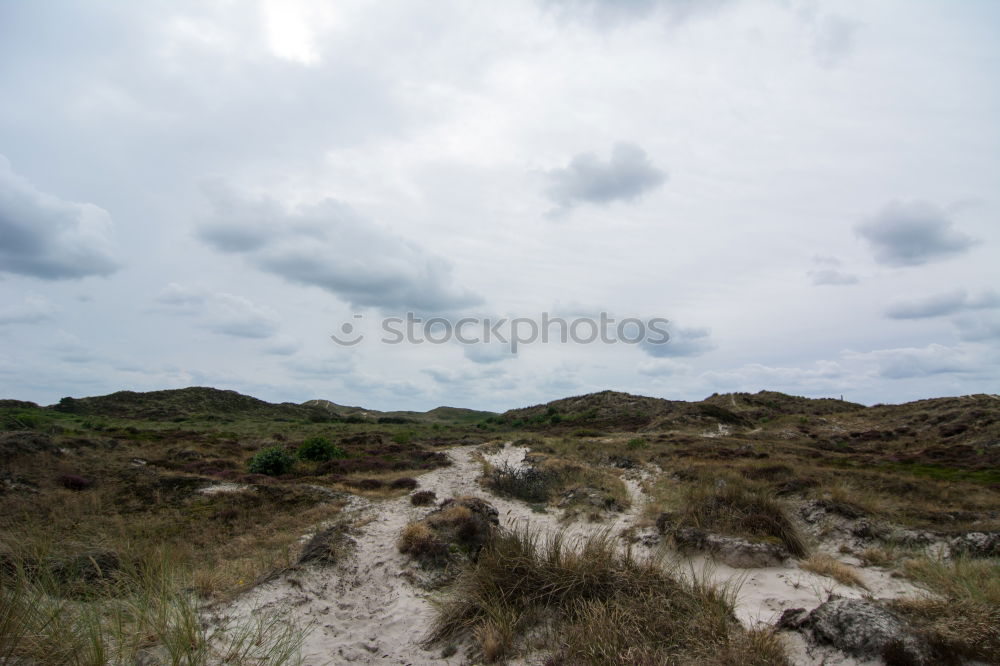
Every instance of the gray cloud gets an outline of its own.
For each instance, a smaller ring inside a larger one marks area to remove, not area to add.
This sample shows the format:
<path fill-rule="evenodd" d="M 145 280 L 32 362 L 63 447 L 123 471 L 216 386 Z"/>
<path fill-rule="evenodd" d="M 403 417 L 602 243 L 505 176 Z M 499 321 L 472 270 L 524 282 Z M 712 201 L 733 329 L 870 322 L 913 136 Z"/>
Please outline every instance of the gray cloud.
<path fill-rule="evenodd" d="M 319 287 L 346 300 L 356 307 L 405 308 L 423 311 L 446 311 L 477 304 L 482 300 L 476 295 L 455 285 L 451 265 L 448 261 L 362 218 L 343 203 L 330 199 L 292 211 L 267 198 L 248 200 L 218 185 L 205 190 L 213 209 L 212 215 L 199 226 L 198 235 L 208 245 L 220 251 L 242 255 L 254 267 L 296 283 Z"/>
<path fill-rule="evenodd" d="M 843 285 L 856 284 L 859 280 L 857 275 L 840 270 L 842 262 L 836 257 L 821 255 L 814 255 L 813 262 L 818 267 L 808 272 L 809 277 L 814 285 Z"/>
<path fill-rule="evenodd" d="M 689 370 L 688 366 L 672 360 L 668 358 L 657 358 L 643 361 L 638 365 L 637 370 L 640 374 L 653 377 L 679 375 L 687 373 Z"/>
<path fill-rule="evenodd" d="M 910 202 L 891 202 L 872 218 L 856 227 L 857 233 L 868 241 L 875 255 L 876 261 L 884 265 L 897 267 L 919 265 L 953 256 L 966 251 L 979 241 L 953 228 L 953 224 L 942 209 L 928 202 L 914 201 Z"/>
<path fill-rule="evenodd" d="M 261 339 L 273 337 L 280 330 L 280 322 L 277 314 L 269 308 L 256 304 L 241 296 L 223 292 L 212 292 L 197 288 L 171 283 L 154 300 L 167 311 L 173 314 L 198 316 L 204 328 L 215 333 L 243 338 Z"/>
<path fill-rule="evenodd" d="M 923 298 L 905 301 L 898 301 L 889 305 L 885 312 L 887 317 L 894 319 L 915 319 L 935 317 L 954 314 L 969 310 L 1000 308 L 1000 294 L 989 289 L 976 296 L 971 296 L 963 289 L 957 289 L 952 291 L 931 295 Z"/>
<path fill-rule="evenodd" d="M 48 300 L 41 296 L 31 295 L 25 298 L 22 303 L 5 307 L 0 310 L 0 325 L 19 324 L 33 324 L 46 322 L 52 319 L 56 309 Z"/>
<path fill-rule="evenodd" d="M 291 356 L 298 352 L 301 347 L 300 341 L 294 338 L 288 337 L 279 337 L 263 349 L 263 353 L 276 356 Z"/>
<path fill-rule="evenodd" d="M 680 22 L 696 15 L 710 12 L 730 3 L 731 0 L 543 0 L 543 5 L 555 11 L 559 17 L 565 20 L 583 20 L 603 28 L 612 28 L 623 22 L 644 19 L 651 15 L 661 12 L 674 22 Z"/>
<path fill-rule="evenodd" d="M 71 279 L 97 275 L 109 275 L 119 268 L 112 251 L 112 223 L 110 215 L 104 210 L 94 205 L 68 202 L 39 191 L 25 179 L 14 173 L 7 158 L 0 156 L 0 271 L 50 280 Z"/>
<path fill-rule="evenodd" d="M 959 335 L 962 340 L 973 342 L 986 342 L 996 340 L 1000 340 L 1000 317 L 996 316 L 985 315 L 983 316 L 973 317 L 965 316 L 957 318 L 953 323 L 958 330 Z"/>
<path fill-rule="evenodd" d="M 836 15 L 829 15 L 820 19 L 814 27 L 813 42 L 814 54 L 818 63 L 824 67 L 834 67 L 848 57 L 854 48 L 858 30 L 860 26 L 858 22 Z"/>
<path fill-rule="evenodd" d="M 494 343 L 479 343 L 481 344 L 467 345 L 463 345 L 463 353 L 466 359 L 478 364 L 490 364 L 499 362 L 517 357 L 516 353 L 511 352 L 509 345 Z"/>
<path fill-rule="evenodd" d="M 889 379 L 903 379 L 953 373 L 961 374 L 975 371 L 978 366 L 972 358 L 960 350 L 937 344 L 931 344 L 922 348 L 903 348 L 874 351 L 857 357 L 866 357 L 876 362 L 879 376 Z"/>
<path fill-rule="evenodd" d="M 566 168 L 555 169 L 548 172 L 549 185 L 546 192 L 550 199 L 564 210 L 582 203 L 605 204 L 615 201 L 632 201 L 663 184 L 667 178 L 666 173 L 653 165 L 645 151 L 634 143 L 620 142 L 615 144 L 609 160 L 604 162 L 594 153 L 585 153 L 574 156 Z"/>
<path fill-rule="evenodd" d="M 834 269 L 821 269 L 808 272 L 813 285 L 845 285 L 856 284 L 859 280 L 857 275 L 847 273 Z"/>
<path fill-rule="evenodd" d="M 296 377 L 313 380 L 340 378 L 351 373 L 354 369 L 354 359 L 350 356 L 304 359 L 291 360 L 284 365 Z"/>
<path fill-rule="evenodd" d="M 269 308 L 257 305 L 245 298 L 225 293 L 215 294 L 209 306 L 207 328 L 216 333 L 237 337 L 256 339 L 269 338 L 278 332 L 280 324 L 277 314 Z"/>
<path fill-rule="evenodd" d="M 681 357 L 701 355 L 715 348 L 716 344 L 711 340 L 710 329 L 703 327 L 669 327 L 670 340 L 663 344 L 655 344 L 644 341 L 639 344 L 645 352 L 654 357 Z"/>

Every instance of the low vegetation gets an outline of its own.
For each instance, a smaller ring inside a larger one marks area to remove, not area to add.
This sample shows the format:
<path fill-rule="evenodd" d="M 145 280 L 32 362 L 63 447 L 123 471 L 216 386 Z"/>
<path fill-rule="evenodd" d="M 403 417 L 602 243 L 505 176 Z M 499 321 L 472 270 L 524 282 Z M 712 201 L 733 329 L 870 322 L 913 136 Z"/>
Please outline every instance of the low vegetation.
<path fill-rule="evenodd" d="M 320 524 L 335 524 L 353 482 L 377 477 L 386 496 L 401 496 L 416 487 L 421 472 L 448 463 L 438 449 L 459 439 L 482 437 L 466 412 L 407 422 L 408 441 L 402 445 L 391 440 L 401 426 L 380 424 L 376 418 L 316 414 L 314 406 L 274 405 L 228 391 L 186 389 L 149 394 L 121 393 L 94 399 L 68 399 L 51 409 L 20 401 L 0 401 L 0 663 L 91 665 L 149 663 L 199 664 L 222 663 L 254 665 L 296 663 L 297 645 L 309 626 L 291 627 L 272 613 L 242 624 L 205 623 L 204 604 L 228 600 L 275 574 L 306 562 L 334 561 L 349 543 L 337 534 L 303 545 L 299 539 Z"/>
<path fill-rule="evenodd" d="M 555 472 L 548 470 L 542 470 L 532 466 L 513 465 L 507 462 L 502 463 L 488 470 L 485 476 L 485 483 L 491 490 L 499 494 L 528 502 L 539 503 L 547 503 L 559 481 Z"/>
<path fill-rule="evenodd" d="M 329 438 L 320 436 L 314 436 L 303 441 L 299 446 L 297 450 L 297 454 L 300 459 L 315 462 L 322 462 L 336 458 L 346 458 L 347 454 L 343 449 L 335 445 Z"/>
<path fill-rule="evenodd" d="M 1000 663 L 1000 559 L 971 559 L 962 557 L 951 560 L 921 556 L 905 560 L 902 569 L 903 573 L 935 595 L 922 599 L 903 599 L 894 601 L 891 606 L 914 624 L 932 647 L 940 663 L 952 663 L 959 657 L 994 664 Z"/>
<path fill-rule="evenodd" d="M 296 663 L 304 629 L 279 617 L 261 618 L 240 624 L 207 625 L 200 616 L 199 602 L 189 591 L 192 582 L 173 568 L 171 554 L 164 550 L 155 561 L 123 562 L 96 553 L 70 561 L 53 557 L 41 562 L 9 555 L 5 556 L 0 591 L 0 663 L 81 666 L 140 663 L 143 659 L 161 663 L 204 665 L 213 663 L 278 665 Z"/>
<path fill-rule="evenodd" d="M 806 554 L 807 548 L 803 537 L 789 515 L 785 504 L 766 488 L 747 481 L 739 477 L 731 477 L 691 484 L 682 492 L 679 506 L 676 512 L 665 517 L 666 525 L 674 529 L 692 527 L 723 535 L 741 537 L 753 540 L 773 540 L 782 544 L 792 556 L 801 557 Z"/>
<path fill-rule="evenodd" d="M 863 580 L 854 568 L 827 554 L 816 553 L 801 562 L 800 567 L 805 570 L 824 576 L 832 578 L 843 585 L 867 589 Z"/>
<path fill-rule="evenodd" d="M 496 510 L 484 500 L 473 497 L 461 497 L 445 500 L 438 509 L 423 519 L 407 525 L 398 540 L 397 547 L 400 552 L 411 556 L 425 566 L 444 566 L 458 558 L 475 559 L 494 534 L 498 522 Z"/>
<path fill-rule="evenodd" d="M 733 589 L 718 589 L 701 582 L 673 576 L 655 560 L 642 560 L 618 549 L 607 535 L 569 546 L 559 535 L 543 541 L 538 534 L 523 530 L 498 533 L 460 576 L 450 596 L 440 606 L 428 643 L 434 645 L 472 637 L 485 661 L 491 663 L 526 651 L 541 650 L 549 653 L 547 664 L 619 665 L 677 663 L 726 664 L 787 664 L 780 642 L 768 631 L 746 631 L 732 615 Z"/>
<path fill-rule="evenodd" d="M 260 474 L 270 476 L 280 476 L 288 473 L 293 469 L 295 462 L 294 458 L 281 446 L 274 446 L 262 450 L 253 456 L 248 463 L 248 470 L 253 474 Z"/>
<path fill-rule="evenodd" d="M 630 507 L 628 483 L 642 482 L 648 501 L 639 529 L 659 521 L 666 532 L 686 527 L 782 546 L 810 571 L 861 587 L 854 568 L 806 547 L 839 528 L 845 554 L 911 579 L 929 591 L 926 597 L 892 603 L 935 648 L 938 663 L 961 658 L 997 663 L 1000 598 L 997 559 L 935 559 L 917 555 L 928 537 L 941 542 L 966 532 L 1000 530 L 1000 401 L 985 395 L 871 407 L 771 393 L 716 395 L 696 404 L 604 392 L 498 414 L 451 409 L 382 413 L 320 401 L 275 405 L 227 391 L 186 390 L 62 400 L 50 409 L 20 401 L 0 401 L 0 663 L 131 664 L 148 656 L 165 663 L 281 664 L 290 661 L 304 630 L 269 620 L 238 626 L 204 625 L 199 612 L 207 602 L 227 600 L 278 572 L 310 562 L 335 562 L 350 550 L 348 530 L 336 530 L 304 550 L 299 538 L 321 524 L 336 525 L 350 493 L 377 499 L 404 497 L 429 513 L 400 536 L 399 549 L 428 567 L 418 572 L 437 582 L 463 571 L 439 613 L 430 642 L 447 648 L 470 638 L 487 662 L 525 653 L 544 652 L 549 664 L 785 663 L 776 639 L 767 631 L 745 631 L 731 616 L 733 590 L 718 590 L 622 551 L 607 538 L 571 545 L 525 533 L 497 533 L 488 516 L 457 500 L 437 503 L 434 491 L 420 489 L 422 472 L 451 464 L 443 449 L 456 445 L 513 440 L 531 450 L 527 465 L 486 467 L 484 482 L 489 491 L 530 503 L 534 510 L 601 519 Z M 830 525 L 804 522 L 805 507 L 822 514 Z"/>
<path fill-rule="evenodd" d="M 484 484 L 492 491 L 500 495 L 543 506 L 552 503 L 566 510 L 567 516 L 571 518 L 580 512 L 596 515 L 604 511 L 624 511 L 631 503 L 626 486 L 618 475 L 607 470 L 549 457 L 535 464 L 519 465 L 504 462 L 497 466 L 487 465 L 484 474 Z"/>

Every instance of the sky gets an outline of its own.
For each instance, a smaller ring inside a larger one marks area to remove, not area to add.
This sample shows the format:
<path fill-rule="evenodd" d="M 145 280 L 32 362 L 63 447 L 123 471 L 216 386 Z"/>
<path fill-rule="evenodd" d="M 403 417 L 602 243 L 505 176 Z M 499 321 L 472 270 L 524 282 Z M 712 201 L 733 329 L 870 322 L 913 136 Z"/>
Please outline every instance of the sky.
<path fill-rule="evenodd" d="M 454 1 L 154 0 L 0 0 L 0 396 L 51 404 L 62 397 L 198 386 L 232 389 L 271 401 L 321 399 L 379 409 L 427 409 L 440 405 L 501 410 L 607 389 L 696 401 L 716 392 L 773 390 L 873 404 L 996 391 L 1000 383 L 1000 103 L 1000 7 L 993 1 L 510 0 L 500 3 Z M 408 313 L 443 330 L 460 320 L 563 319 L 668 320 L 668 342 L 630 341 L 491 343 L 384 342 L 384 320 Z"/>

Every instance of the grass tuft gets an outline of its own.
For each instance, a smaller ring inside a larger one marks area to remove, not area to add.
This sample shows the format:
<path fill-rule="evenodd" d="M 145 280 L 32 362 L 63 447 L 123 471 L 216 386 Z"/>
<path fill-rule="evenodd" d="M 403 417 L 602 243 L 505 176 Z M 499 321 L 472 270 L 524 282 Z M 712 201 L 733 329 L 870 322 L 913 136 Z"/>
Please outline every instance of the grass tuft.
<path fill-rule="evenodd" d="M 805 542 L 798 529 L 789 517 L 784 504 L 766 488 L 749 482 L 739 477 L 732 477 L 718 481 L 706 481 L 690 485 L 682 497 L 681 508 L 676 518 L 676 527 L 694 527 L 721 534 L 758 540 L 775 539 L 781 542 L 793 556 L 802 557 L 808 552 Z"/>
<path fill-rule="evenodd" d="M 891 602 L 893 608 L 910 620 L 932 647 L 940 661 L 953 661 L 956 656 L 993 664 L 1000 662 L 1000 560 L 959 558 L 947 560 L 924 556 L 904 561 L 902 569 L 905 575 L 937 596 L 920 599 L 902 599 Z"/>
<path fill-rule="evenodd" d="M 854 568 L 827 554 L 817 553 L 812 555 L 799 564 L 802 569 L 824 576 L 829 577 L 844 585 L 867 589 L 863 580 Z"/>
<path fill-rule="evenodd" d="M 716 588 L 703 582 L 675 578 L 657 560 L 639 560 L 630 551 L 620 552 L 606 533 L 570 547 L 561 533 L 543 541 L 536 533 L 524 529 L 497 534 L 459 577 L 451 596 L 439 606 L 427 645 L 443 644 L 471 637 L 476 640 L 483 660 L 490 662 L 515 655 L 525 647 L 525 636 L 535 636 L 549 653 L 548 663 L 603 665 L 691 663 L 787 664 L 779 641 L 768 632 L 746 632 L 732 614 L 733 589 Z"/>

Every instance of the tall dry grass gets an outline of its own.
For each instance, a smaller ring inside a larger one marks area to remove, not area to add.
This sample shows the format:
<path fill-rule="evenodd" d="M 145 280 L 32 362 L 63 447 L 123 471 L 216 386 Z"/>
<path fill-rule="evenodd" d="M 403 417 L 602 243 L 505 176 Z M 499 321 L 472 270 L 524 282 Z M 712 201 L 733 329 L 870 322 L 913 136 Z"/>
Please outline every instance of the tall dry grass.
<path fill-rule="evenodd" d="M 785 656 L 776 638 L 768 632 L 747 632 L 733 616 L 734 588 L 719 588 L 700 580 L 675 576 L 657 559 L 639 559 L 629 551 L 621 552 L 606 533 L 577 544 L 567 544 L 561 534 L 543 540 L 537 533 L 523 529 L 497 534 L 459 578 L 450 597 L 439 606 L 427 644 L 432 645 L 471 637 L 477 641 L 483 659 L 492 662 L 517 654 L 531 638 L 550 654 L 550 664 L 620 665 L 678 663 L 786 664 Z"/>

